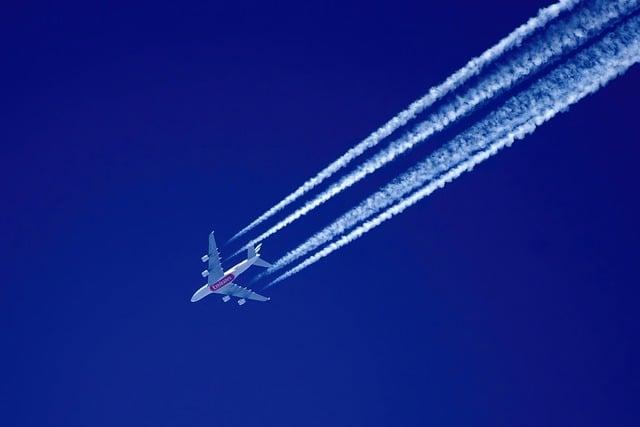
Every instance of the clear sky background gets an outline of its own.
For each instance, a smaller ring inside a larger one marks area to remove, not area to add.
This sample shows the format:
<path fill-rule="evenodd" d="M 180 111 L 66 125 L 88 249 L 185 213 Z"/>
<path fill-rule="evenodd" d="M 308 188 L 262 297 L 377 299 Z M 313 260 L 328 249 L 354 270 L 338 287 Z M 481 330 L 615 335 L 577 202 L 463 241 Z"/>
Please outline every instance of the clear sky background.
<path fill-rule="evenodd" d="M 207 235 L 214 227 L 224 256 L 238 248 L 224 241 L 398 111 L 530 17 L 549 1 L 413 1 L 94 3 L 8 1 L 3 6 L 0 29 L 3 62 L 0 147 L 0 337 L 0 423 L 4 426 L 563 426 L 640 425 L 639 319 L 638 159 L 640 155 L 637 99 L 640 77 L 637 67 L 528 137 L 353 244 L 268 291 L 270 303 L 224 304 L 215 295 L 193 305 L 188 299 L 202 283 L 200 257 L 207 249 Z M 437 146 L 425 144 L 264 243 L 263 257 L 272 261 Z M 455 128 L 433 140 L 442 144 L 461 129 Z"/>

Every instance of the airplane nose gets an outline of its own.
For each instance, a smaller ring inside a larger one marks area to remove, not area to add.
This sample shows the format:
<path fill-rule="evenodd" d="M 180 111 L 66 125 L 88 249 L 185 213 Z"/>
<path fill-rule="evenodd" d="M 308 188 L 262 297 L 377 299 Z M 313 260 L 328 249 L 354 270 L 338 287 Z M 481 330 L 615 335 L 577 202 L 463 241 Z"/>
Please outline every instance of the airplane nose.
<path fill-rule="evenodd" d="M 191 298 L 190 302 L 196 302 L 200 300 L 210 293 L 211 293 L 209 288 L 207 284 L 196 291 Z"/>

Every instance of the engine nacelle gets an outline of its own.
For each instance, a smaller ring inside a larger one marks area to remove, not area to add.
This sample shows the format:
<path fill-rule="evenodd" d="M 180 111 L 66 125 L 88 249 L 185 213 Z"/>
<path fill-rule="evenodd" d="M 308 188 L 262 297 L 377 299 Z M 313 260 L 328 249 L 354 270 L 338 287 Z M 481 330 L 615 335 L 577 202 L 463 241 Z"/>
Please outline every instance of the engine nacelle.
<path fill-rule="evenodd" d="M 243 298 L 242 298 L 237 301 L 237 302 L 239 306 L 241 306 L 245 304 L 246 302 L 247 301 Z"/>
<path fill-rule="evenodd" d="M 231 297 L 227 295 L 225 295 L 222 297 L 222 301 L 226 303 L 227 302 L 231 299 Z"/>
<path fill-rule="evenodd" d="M 207 277 L 209 275 L 209 271 L 207 270 L 205 270 L 201 272 L 201 276 L 203 277 Z"/>
<path fill-rule="evenodd" d="M 209 260 L 209 256 L 206 254 L 202 256 L 201 259 L 202 262 L 207 262 Z"/>

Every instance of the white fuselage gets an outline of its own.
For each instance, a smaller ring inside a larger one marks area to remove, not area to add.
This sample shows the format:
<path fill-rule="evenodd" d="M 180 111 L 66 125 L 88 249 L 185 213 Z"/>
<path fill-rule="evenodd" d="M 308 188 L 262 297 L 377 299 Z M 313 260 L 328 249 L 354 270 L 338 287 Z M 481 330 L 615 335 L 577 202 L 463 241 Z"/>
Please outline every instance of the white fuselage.
<path fill-rule="evenodd" d="M 259 256 L 255 256 L 253 257 L 245 260 L 237 264 L 233 267 L 225 272 L 223 277 L 232 274 L 236 277 L 238 276 L 245 271 L 250 267 L 257 261 L 258 257 Z"/>
<path fill-rule="evenodd" d="M 210 284 L 205 284 L 194 293 L 191 299 L 193 303 L 212 293 L 215 293 L 231 283 L 241 274 L 253 265 L 260 257 L 256 255 L 237 264 L 233 267 L 225 272 L 223 276 Z"/>

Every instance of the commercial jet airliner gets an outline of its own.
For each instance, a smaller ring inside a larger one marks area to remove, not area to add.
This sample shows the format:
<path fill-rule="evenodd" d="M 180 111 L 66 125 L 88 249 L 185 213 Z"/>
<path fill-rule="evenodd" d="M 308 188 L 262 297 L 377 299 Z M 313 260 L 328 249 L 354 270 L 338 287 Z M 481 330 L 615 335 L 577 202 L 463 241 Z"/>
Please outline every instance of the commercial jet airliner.
<path fill-rule="evenodd" d="M 223 272 L 219 254 L 214 236 L 214 231 L 209 234 L 209 248 L 208 253 L 201 257 L 202 262 L 208 262 L 208 268 L 201 273 L 202 277 L 207 277 L 207 283 L 195 292 L 191 298 L 191 302 L 195 302 L 200 300 L 209 294 L 214 293 L 223 295 L 222 300 L 227 303 L 232 297 L 238 297 L 237 303 L 241 306 L 246 303 L 247 299 L 259 301 L 268 301 L 270 298 L 258 294 L 247 288 L 240 286 L 233 282 L 237 277 L 253 265 L 264 267 L 270 267 L 271 265 L 260 257 L 259 252 L 262 244 L 258 244 L 255 248 L 252 247 L 247 250 L 247 259 L 237 264 L 233 267 L 225 272 Z"/>

